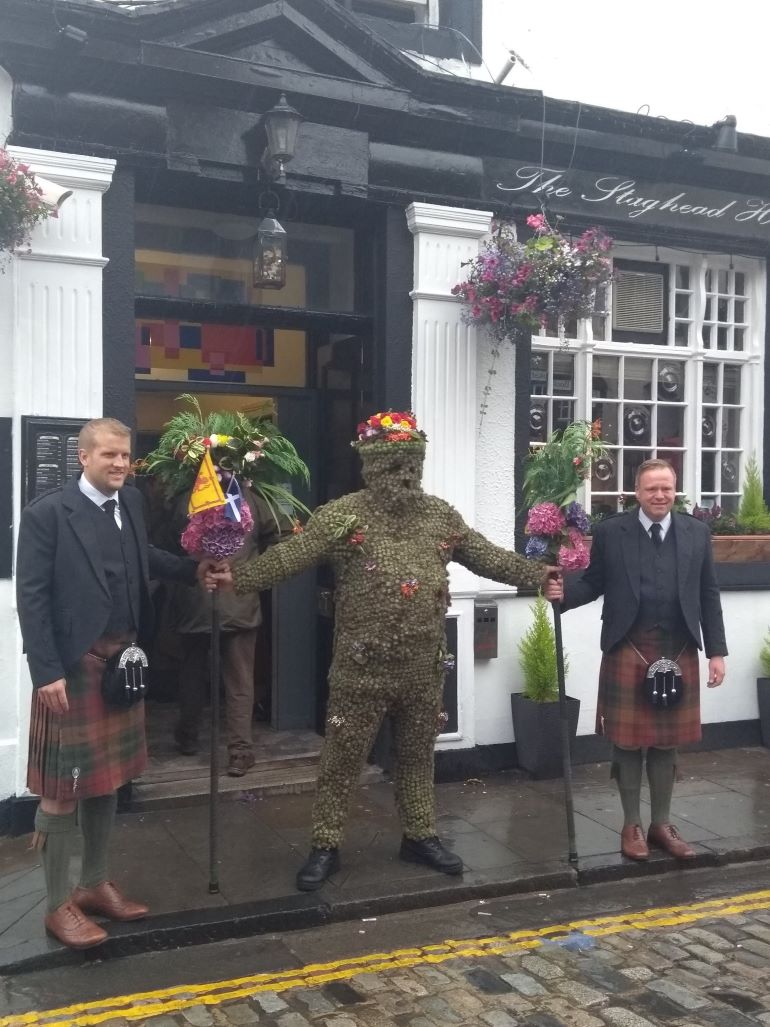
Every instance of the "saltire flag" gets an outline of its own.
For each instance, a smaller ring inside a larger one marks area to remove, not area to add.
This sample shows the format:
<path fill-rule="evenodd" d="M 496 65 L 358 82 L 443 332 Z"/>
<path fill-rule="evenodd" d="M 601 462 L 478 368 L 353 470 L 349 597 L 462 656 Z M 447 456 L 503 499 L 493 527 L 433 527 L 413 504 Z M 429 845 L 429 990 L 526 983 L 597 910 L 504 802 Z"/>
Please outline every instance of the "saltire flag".
<path fill-rule="evenodd" d="M 210 509 L 223 506 L 226 502 L 211 458 L 210 451 L 206 448 L 193 488 L 188 505 L 188 516 Z"/>
<path fill-rule="evenodd" d="M 241 523 L 241 515 L 242 492 L 235 476 L 230 477 L 225 495 L 225 504 L 224 517 L 228 520 Z"/>

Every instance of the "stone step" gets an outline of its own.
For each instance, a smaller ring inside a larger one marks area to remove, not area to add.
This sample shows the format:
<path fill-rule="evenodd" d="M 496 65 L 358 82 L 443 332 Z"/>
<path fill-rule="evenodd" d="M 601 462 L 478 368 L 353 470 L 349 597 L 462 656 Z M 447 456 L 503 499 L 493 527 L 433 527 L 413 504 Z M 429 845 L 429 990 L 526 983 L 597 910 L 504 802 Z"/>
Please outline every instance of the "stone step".
<path fill-rule="evenodd" d="M 184 780 L 190 781 L 203 779 L 208 782 L 210 774 L 207 753 L 194 758 L 189 758 L 182 762 L 178 756 L 175 760 L 151 761 L 142 778 L 142 783 L 155 785 Z M 284 756 L 258 761 L 242 780 L 265 772 L 289 770 L 302 767 L 317 767 L 321 749 L 298 756 Z M 220 772 L 224 773 L 228 758 L 227 753 L 224 749 L 220 752 L 219 761 Z M 180 764 L 183 769 L 180 773 Z"/>
<path fill-rule="evenodd" d="M 223 801 L 238 799 L 246 792 L 250 798 L 257 799 L 273 795 L 306 793 L 315 790 L 318 766 L 316 762 L 305 761 L 297 765 L 266 769 L 262 765 L 256 766 L 243 777 L 235 778 L 222 774 L 219 779 L 219 794 Z M 133 783 L 129 812 L 140 812 L 207 804 L 209 796 L 209 777 L 203 775 L 182 780 L 150 781 L 140 780 Z M 382 771 L 378 766 L 367 765 L 362 772 L 359 784 L 372 784 L 382 780 Z"/>

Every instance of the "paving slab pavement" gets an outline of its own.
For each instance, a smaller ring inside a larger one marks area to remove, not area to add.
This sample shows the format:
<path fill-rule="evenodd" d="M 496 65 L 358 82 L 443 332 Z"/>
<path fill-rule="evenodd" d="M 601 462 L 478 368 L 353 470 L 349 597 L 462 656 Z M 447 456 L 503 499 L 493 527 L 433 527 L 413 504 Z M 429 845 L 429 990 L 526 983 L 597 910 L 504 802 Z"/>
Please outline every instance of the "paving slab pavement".
<path fill-rule="evenodd" d="M 255 796 L 246 791 L 220 805 L 219 894 L 208 893 L 208 808 L 194 806 L 119 815 L 113 839 L 112 875 L 126 893 L 149 903 L 153 914 L 142 923 L 109 925 L 109 942 L 85 955 L 65 949 L 43 932 L 44 888 L 38 854 L 29 849 L 29 836 L 0 839 L 0 974 L 275 931 L 487 897 L 569 888 L 600 881 L 687 870 L 663 854 L 655 853 L 647 865 L 630 862 L 620 857 L 618 832 L 621 825 L 619 802 L 606 763 L 575 767 L 573 784 L 579 861 L 577 867 L 568 864 L 562 781 L 530 781 L 517 771 L 437 786 L 440 833 L 447 845 L 462 856 L 467 870 L 461 878 L 449 878 L 397 860 L 400 832 L 389 782 L 361 787 L 354 796 L 340 872 L 316 894 L 296 893 L 293 876 L 307 853 L 312 795 Z M 674 820 L 697 851 L 696 867 L 770 858 L 770 750 L 751 748 L 682 754 L 673 807 Z"/>

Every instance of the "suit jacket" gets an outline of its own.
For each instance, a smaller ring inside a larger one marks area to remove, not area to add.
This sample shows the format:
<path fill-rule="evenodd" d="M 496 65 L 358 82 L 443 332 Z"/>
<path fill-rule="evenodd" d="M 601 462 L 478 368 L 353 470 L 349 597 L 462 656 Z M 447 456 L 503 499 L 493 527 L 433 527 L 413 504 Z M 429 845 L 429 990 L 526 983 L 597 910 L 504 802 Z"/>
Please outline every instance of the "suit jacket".
<path fill-rule="evenodd" d="M 111 596 L 100 556 L 95 547 L 87 503 L 91 502 L 80 491 L 76 477 L 63 486 L 34 500 L 22 511 L 17 552 L 17 606 L 22 636 L 34 687 L 45 685 L 65 676 L 103 633 L 110 616 Z M 152 611 L 148 590 L 150 577 L 170 578 L 195 584 L 195 562 L 155 548 L 148 544 L 140 493 L 130 485 L 120 490 L 119 501 L 123 530 L 134 531 L 141 563 L 141 599 L 140 634 L 149 627 Z"/>
<path fill-rule="evenodd" d="M 563 609 L 567 610 L 586 604 L 603 595 L 601 648 L 606 653 L 621 641 L 633 625 L 639 612 L 641 548 L 644 542 L 639 529 L 638 511 L 634 510 L 610 518 L 598 524 L 593 533 L 590 565 L 581 575 L 566 579 Z M 727 654 L 721 604 L 712 551 L 711 537 L 708 527 L 689 515 L 673 512 L 672 519 L 676 548 L 679 603 L 685 624 L 694 642 L 708 657 Z"/>

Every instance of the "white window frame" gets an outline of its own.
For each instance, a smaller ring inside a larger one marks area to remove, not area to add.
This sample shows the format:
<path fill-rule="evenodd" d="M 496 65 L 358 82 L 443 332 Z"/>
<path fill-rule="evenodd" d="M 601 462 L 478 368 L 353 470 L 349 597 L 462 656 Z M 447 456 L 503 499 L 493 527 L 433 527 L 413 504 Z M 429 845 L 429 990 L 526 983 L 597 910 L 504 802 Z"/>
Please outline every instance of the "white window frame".
<path fill-rule="evenodd" d="M 533 352 L 558 352 L 566 346 L 574 356 L 574 419 L 592 420 L 592 388 L 593 362 L 595 355 L 660 358 L 665 355 L 686 362 L 683 464 L 678 490 L 693 504 L 701 502 L 701 467 L 703 452 L 701 426 L 703 403 L 703 368 L 706 363 L 743 364 L 740 405 L 742 412 L 739 452 L 739 492 L 742 487 L 747 459 L 753 455 L 763 467 L 764 366 L 766 263 L 760 259 L 713 252 L 695 252 L 664 247 L 617 243 L 611 255 L 617 260 L 667 263 L 671 269 L 669 276 L 668 345 L 604 341 L 594 337 L 593 323 L 590 319 L 579 322 L 577 337 L 562 342 L 544 334 L 532 336 Z M 744 349 L 740 351 L 708 349 L 704 347 L 702 330 L 706 311 L 706 269 L 714 271 L 735 270 L 746 275 L 748 329 L 744 332 Z M 690 267 L 691 316 L 694 326 L 687 346 L 674 344 L 676 283 L 674 269 L 676 264 Z M 612 336 L 611 289 L 608 289 L 605 332 Z M 590 482 L 587 482 L 585 500 L 588 509 L 591 504 Z M 618 492 L 623 495 L 623 482 L 618 479 Z M 618 446 L 624 448 L 621 435 Z M 654 442 L 648 448 L 657 448 Z"/>
<path fill-rule="evenodd" d="M 414 10 L 421 15 L 420 19 L 422 23 L 430 25 L 439 25 L 439 0 L 380 0 L 394 7 L 399 6 Z M 361 0 L 365 5 L 367 0 Z"/>

